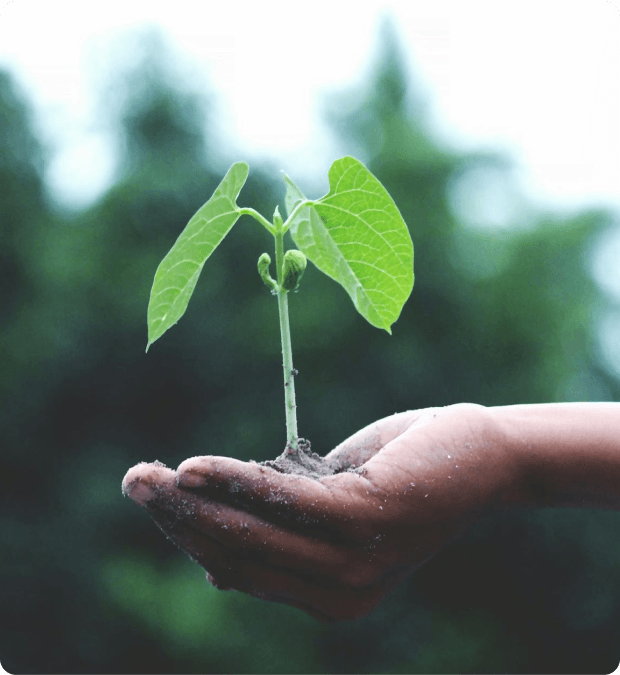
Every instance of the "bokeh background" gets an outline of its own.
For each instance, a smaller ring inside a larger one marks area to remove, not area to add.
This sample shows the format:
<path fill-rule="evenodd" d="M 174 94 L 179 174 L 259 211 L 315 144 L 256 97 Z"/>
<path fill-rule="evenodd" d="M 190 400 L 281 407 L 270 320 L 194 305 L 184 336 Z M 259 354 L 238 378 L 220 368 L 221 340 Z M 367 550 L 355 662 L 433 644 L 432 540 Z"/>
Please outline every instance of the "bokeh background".
<path fill-rule="evenodd" d="M 133 463 L 158 459 L 173 467 L 195 454 L 221 454 L 258 461 L 275 457 L 285 444 L 277 307 L 255 272 L 255 260 L 270 244 L 268 234 L 248 217 L 240 221 L 209 261 L 184 319 L 145 355 L 147 301 L 155 269 L 193 213 L 205 202 L 232 161 L 249 158 L 227 135 L 215 84 L 209 90 L 192 62 L 178 54 L 164 27 L 112 31 L 90 51 L 89 82 L 96 93 L 96 126 L 106 139 L 100 146 L 108 180 L 85 186 L 97 157 L 58 166 L 60 116 L 49 121 L 15 68 L 0 70 L 0 420 L 2 447 L 0 538 L 2 580 L 0 662 L 11 673 L 608 673 L 620 660 L 620 520 L 617 513 L 560 509 L 514 513 L 484 520 L 404 583 L 370 616 L 353 623 L 324 627 L 297 610 L 210 587 L 202 569 L 179 552 L 119 489 L 123 475 Z M 411 66 L 405 22 L 385 11 L 376 25 L 363 70 L 347 87 L 325 92 L 318 102 L 322 131 L 313 162 L 301 151 L 294 167 L 253 149 L 249 178 L 238 202 L 270 216 L 285 194 L 279 171 L 283 167 L 311 197 L 325 193 L 330 160 L 351 153 L 366 163 L 392 194 L 411 230 L 415 248 L 416 287 L 390 337 L 359 317 L 342 289 L 309 266 L 302 289 L 290 304 L 300 431 L 321 455 L 363 426 L 396 411 L 468 401 L 490 406 L 555 401 L 620 401 L 619 201 L 548 206 L 522 189 L 510 154 L 487 147 L 465 150 L 436 132 L 428 93 Z M 295 116 L 296 88 L 304 92 L 304 75 L 281 81 L 276 58 L 247 104 L 248 116 L 287 105 Z M 548 91 L 532 90 L 514 67 L 509 75 L 514 77 L 514 104 L 545 118 L 545 96 L 553 97 L 553 76 Z M 595 120 L 585 117 L 565 143 L 578 147 L 601 134 Z M 71 31 L 70 3 L 58 3 L 57 23 L 44 27 L 61 39 Z M 209 30 L 230 37 L 235 30 L 217 16 L 218 3 L 193 3 L 210 7 Z M 317 36 L 315 49 L 331 49 L 333 69 L 352 67 L 346 55 Z M 258 3 L 266 12 L 256 26 L 271 43 L 270 14 L 280 11 L 277 3 Z M 570 80 L 555 49 L 549 22 L 549 71 Z M 498 42 L 508 27 L 492 13 L 488 28 Z M 294 145 L 280 139 L 284 154 L 294 165 Z M 328 18 L 332 2 L 312 4 Z M 588 92 L 590 109 L 599 107 L 595 88 Z M 483 69 L 478 77 L 493 89 L 493 78 Z M 294 30 L 307 39 L 302 14 Z M 25 33 L 23 50 L 36 48 Z M 592 165 L 604 175 L 615 169 Z"/>

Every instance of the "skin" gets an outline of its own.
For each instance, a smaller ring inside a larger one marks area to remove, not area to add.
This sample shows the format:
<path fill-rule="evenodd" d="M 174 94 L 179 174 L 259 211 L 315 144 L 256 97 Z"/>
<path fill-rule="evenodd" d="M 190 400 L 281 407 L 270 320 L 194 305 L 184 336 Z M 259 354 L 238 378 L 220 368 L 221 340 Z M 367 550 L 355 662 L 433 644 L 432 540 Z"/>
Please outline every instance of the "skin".
<path fill-rule="evenodd" d="M 488 408 L 471 403 L 399 413 L 371 424 L 343 442 L 327 456 L 340 467 L 353 469 L 317 480 L 280 473 L 268 467 L 224 457 L 204 456 L 186 460 L 174 471 L 158 464 L 142 463 L 130 469 L 123 480 L 123 492 L 145 509 L 166 535 L 207 571 L 207 579 L 218 588 L 239 590 L 263 599 L 293 605 L 325 623 L 364 617 L 406 577 L 485 515 L 511 508 L 561 506 L 620 509 L 620 404 L 550 404 Z"/>

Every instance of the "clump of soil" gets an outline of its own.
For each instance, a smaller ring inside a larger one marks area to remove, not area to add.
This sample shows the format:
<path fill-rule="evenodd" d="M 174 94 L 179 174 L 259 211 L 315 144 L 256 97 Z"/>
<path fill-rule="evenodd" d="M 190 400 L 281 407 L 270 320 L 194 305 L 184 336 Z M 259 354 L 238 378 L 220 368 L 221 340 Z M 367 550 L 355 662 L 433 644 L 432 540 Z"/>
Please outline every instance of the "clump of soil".
<path fill-rule="evenodd" d="M 346 467 L 339 466 L 325 458 L 322 457 L 312 451 L 310 442 L 306 439 L 298 438 L 295 448 L 289 442 L 281 455 L 274 460 L 265 461 L 260 463 L 262 466 L 266 466 L 272 468 L 281 473 L 300 475 L 312 478 L 317 480 L 321 478 L 339 473 L 346 469 Z"/>

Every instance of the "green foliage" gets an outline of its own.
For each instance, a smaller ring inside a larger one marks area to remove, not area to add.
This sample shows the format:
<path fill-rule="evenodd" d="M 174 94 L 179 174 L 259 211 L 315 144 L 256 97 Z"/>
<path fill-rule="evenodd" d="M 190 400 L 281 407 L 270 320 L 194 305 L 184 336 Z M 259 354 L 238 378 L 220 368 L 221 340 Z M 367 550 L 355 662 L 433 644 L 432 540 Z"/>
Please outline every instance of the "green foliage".
<path fill-rule="evenodd" d="M 357 310 L 372 325 L 384 329 L 391 334 L 391 326 L 397 319 L 413 288 L 413 246 L 407 226 L 388 192 L 361 162 L 351 157 L 345 157 L 334 162 L 329 173 L 330 193 L 300 211 L 291 220 L 291 234 L 296 244 L 319 269 L 342 285 L 351 298 Z M 297 205 L 308 200 L 287 176 L 286 206 L 290 217 Z"/>
<path fill-rule="evenodd" d="M 210 199 L 194 215 L 172 248 L 158 267 L 151 292 L 148 310 L 148 347 L 180 319 L 185 312 L 203 267 L 206 261 L 228 233 L 240 216 L 240 211 L 236 204 L 236 200 L 247 178 L 249 168 L 246 163 L 238 162 L 232 166 Z"/>
<path fill-rule="evenodd" d="M 345 157 L 334 162 L 329 172 L 330 192 L 318 201 L 307 200 L 288 177 L 286 201 L 289 218 L 283 230 L 290 226 L 292 237 L 301 250 L 318 268 L 343 286 L 351 298 L 357 310 L 373 325 L 391 332 L 391 326 L 397 319 L 413 288 L 413 246 L 408 229 L 394 202 L 378 179 L 359 161 L 351 157 Z M 231 167 L 211 198 L 192 218 L 158 268 L 151 293 L 148 311 L 149 346 L 181 318 L 185 311 L 205 262 L 225 237 L 242 213 L 236 201 L 248 175 L 248 164 L 239 161 Z M 286 252 L 282 286 L 287 291 L 296 289 L 306 265 L 306 258 L 297 252 Z M 259 260 L 259 273 L 268 286 L 269 282 L 264 275 L 271 261 L 261 256 Z M 274 231 L 283 224 L 278 213 L 274 218 Z M 246 209 L 250 215 L 260 215 Z"/>

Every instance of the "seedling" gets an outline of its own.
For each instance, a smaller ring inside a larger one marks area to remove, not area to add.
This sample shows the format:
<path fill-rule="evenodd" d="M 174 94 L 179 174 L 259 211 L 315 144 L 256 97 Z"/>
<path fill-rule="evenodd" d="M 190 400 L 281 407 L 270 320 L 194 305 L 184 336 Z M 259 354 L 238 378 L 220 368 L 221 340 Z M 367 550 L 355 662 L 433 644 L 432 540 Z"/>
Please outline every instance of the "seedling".
<path fill-rule="evenodd" d="M 244 161 L 233 164 L 212 196 L 194 215 L 156 271 L 148 308 L 148 340 L 147 349 L 183 316 L 206 261 L 242 215 L 252 216 L 275 238 L 275 278 L 270 276 L 271 257 L 265 252 L 258 258 L 258 271 L 264 283 L 277 298 L 280 323 L 283 360 L 287 450 L 296 453 L 300 442 L 297 431 L 294 377 L 288 310 L 288 294 L 298 289 L 308 259 L 320 270 L 343 286 L 360 314 L 373 326 L 386 330 L 389 334 L 413 288 L 413 244 L 407 227 L 395 203 L 378 179 L 359 161 L 352 157 L 344 157 L 334 162 L 329 172 L 330 193 L 317 200 L 307 199 L 287 175 L 285 204 L 288 216 L 284 223 L 276 206 L 272 223 L 252 208 L 241 208 L 235 203 L 247 178 L 249 167 Z M 284 236 L 288 231 L 298 248 L 284 251 Z"/>

